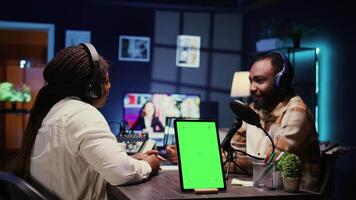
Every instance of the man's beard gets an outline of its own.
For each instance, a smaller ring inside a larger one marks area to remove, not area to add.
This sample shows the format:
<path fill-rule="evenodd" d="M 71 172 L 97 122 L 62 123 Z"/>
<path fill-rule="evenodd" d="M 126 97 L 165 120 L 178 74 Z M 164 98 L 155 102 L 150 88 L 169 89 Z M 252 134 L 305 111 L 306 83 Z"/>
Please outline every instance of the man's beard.
<path fill-rule="evenodd" d="M 258 111 L 259 110 L 263 109 L 268 110 L 272 107 L 274 107 L 274 105 L 276 102 L 278 98 L 278 92 L 274 89 L 267 95 L 263 93 L 262 94 L 261 98 L 258 100 L 256 100 L 254 101 L 255 107 Z"/>

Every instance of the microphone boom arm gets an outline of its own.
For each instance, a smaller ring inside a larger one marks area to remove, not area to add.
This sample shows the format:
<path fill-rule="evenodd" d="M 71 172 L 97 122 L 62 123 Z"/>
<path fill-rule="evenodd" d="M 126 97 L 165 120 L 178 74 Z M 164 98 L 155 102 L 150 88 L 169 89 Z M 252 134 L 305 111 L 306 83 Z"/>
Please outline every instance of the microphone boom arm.
<path fill-rule="evenodd" d="M 262 129 L 265 134 L 269 139 L 271 141 L 272 147 L 272 152 L 269 154 L 272 155 L 275 151 L 275 145 L 273 140 L 269 133 L 262 127 L 260 123 L 255 126 L 261 129 Z"/>
<path fill-rule="evenodd" d="M 273 140 L 266 130 L 264 129 L 260 123 L 260 119 L 258 114 L 252 109 L 248 106 L 246 105 L 242 102 L 238 100 L 232 100 L 234 101 L 230 101 L 230 107 L 231 109 L 235 114 L 237 116 L 247 123 L 255 126 L 263 130 L 263 131 L 270 140 L 272 145 L 272 150 L 271 154 L 274 153 L 275 149 L 275 145 Z"/>

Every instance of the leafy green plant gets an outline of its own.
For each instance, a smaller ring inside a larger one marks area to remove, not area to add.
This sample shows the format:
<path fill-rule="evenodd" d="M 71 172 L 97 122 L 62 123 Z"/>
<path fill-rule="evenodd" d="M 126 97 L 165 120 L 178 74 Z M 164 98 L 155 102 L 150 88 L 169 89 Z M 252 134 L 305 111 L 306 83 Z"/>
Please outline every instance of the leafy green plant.
<path fill-rule="evenodd" d="M 29 86 L 25 84 L 22 85 L 22 87 L 18 88 L 15 87 L 13 83 L 9 82 L 0 82 L 0 101 L 20 102 L 27 102 L 31 101 L 31 90 Z"/>
<path fill-rule="evenodd" d="M 301 162 L 297 155 L 296 155 L 292 153 L 287 153 L 287 155 L 285 155 L 281 164 L 282 172 L 282 176 L 287 177 L 293 178 L 297 178 L 301 176 Z"/>
<path fill-rule="evenodd" d="M 289 153 L 288 152 L 284 152 L 284 153 L 281 157 L 276 163 L 276 171 L 282 171 L 282 170 L 284 159 Z"/>

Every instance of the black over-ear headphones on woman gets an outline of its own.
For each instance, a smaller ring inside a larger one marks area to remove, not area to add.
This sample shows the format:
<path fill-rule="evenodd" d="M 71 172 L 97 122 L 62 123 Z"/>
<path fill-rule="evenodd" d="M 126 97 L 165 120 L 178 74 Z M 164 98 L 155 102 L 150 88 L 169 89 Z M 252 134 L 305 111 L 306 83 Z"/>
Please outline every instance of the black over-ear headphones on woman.
<path fill-rule="evenodd" d="M 89 56 L 91 60 L 91 74 L 85 89 L 84 95 L 89 99 L 96 99 L 100 98 L 103 94 L 103 75 L 101 69 L 100 71 L 99 56 L 95 48 L 92 44 L 88 43 L 81 43 L 80 45 L 84 46 L 89 55 Z"/>

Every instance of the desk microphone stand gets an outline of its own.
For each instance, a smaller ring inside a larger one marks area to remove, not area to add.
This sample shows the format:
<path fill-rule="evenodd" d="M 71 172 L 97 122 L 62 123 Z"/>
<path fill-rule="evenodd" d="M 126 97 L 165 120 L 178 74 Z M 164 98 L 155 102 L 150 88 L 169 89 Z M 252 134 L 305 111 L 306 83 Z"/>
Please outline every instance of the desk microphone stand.
<path fill-rule="evenodd" d="M 235 118 L 233 121 L 232 126 L 228 131 L 226 136 L 221 144 L 222 147 L 225 152 L 227 152 L 226 159 L 223 164 L 224 167 L 227 163 L 227 170 L 225 174 L 225 179 L 228 179 L 229 174 L 230 170 L 230 164 L 231 162 L 245 173 L 248 174 L 249 174 L 246 169 L 245 169 L 239 165 L 234 161 L 234 151 L 236 151 L 232 148 L 231 143 L 230 144 L 232 138 L 236 132 L 242 125 L 242 120 L 238 118 Z"/>

